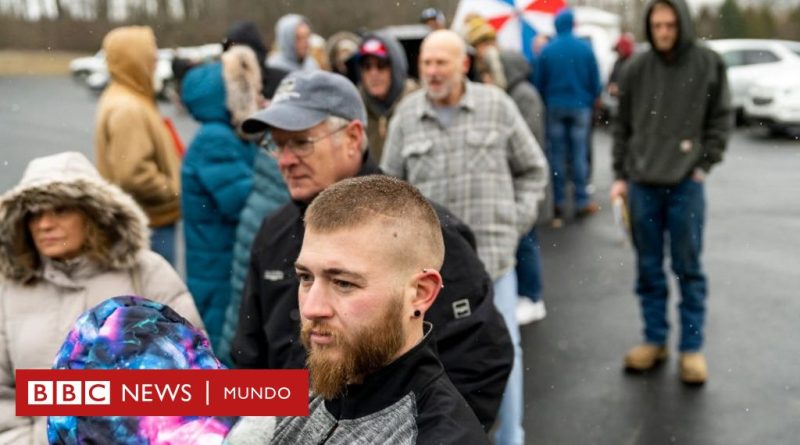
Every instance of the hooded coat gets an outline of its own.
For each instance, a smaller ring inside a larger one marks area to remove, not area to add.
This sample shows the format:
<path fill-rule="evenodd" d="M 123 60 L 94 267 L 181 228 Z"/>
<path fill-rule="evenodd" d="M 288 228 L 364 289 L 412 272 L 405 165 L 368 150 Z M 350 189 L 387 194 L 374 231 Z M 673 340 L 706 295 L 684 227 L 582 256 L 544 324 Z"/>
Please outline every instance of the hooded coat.
<path fill-rule="evenodd" d="M 528 127 L 541 147 L 545 147 L 545 111 L 542 99 L 538 92 L 528 80 L 530 66 L 525 58 L 519 53 L 514 51 L 502 50 L 499 54 L 506 81 L 506 91 L 516 104 Z"/>
<path fill-rule="evenodd" d="M 181 199 L 186 249 L 187 284 L 200 312 L 212 343 L 216 344 L 221 333 L 225 312 L 231 297 L 230 275 L 236 229 L 241 211 L 253 187 L 253 163 L 258 146 L 252 142 L 241 138 L 237 132 L 241 121 L 256 111 L 261 85 L 258 63 L 252 50 L 243 46 L 236 46 L 223 54 L 221 62 L 197 67 L 188 72 L 182 83 L 182 100 L 187 109 L 201 125 L 190 145 L 181 168 L 182 188 Z"/>
<path fill-rule="evenodd" d="M 226 51 L 235 45 L 244 45 L 249 47 L 254 52 L 261 71 L 262 95 L 269 100 L 272 97 L 280 82 L 288 72 L 284 70 L 270 67 L 267 66 L 267 50 L 257 26 L 254 22 L 246 21 L 240 21 L 234 23 L 227 31 L 224 43 L 224 50 Z"/>
<path fill-rule="evenodd" d="M 79 317 L 68 334 L 56 357 L 53 369 L 74 370 L 166 369 L 195 369 L 216 370 L 224 368 L 214 355 L 205 334 L 167 306 L 144 298 L 125 296 L 111 298 L 92 308 Z M 50 416 L 48 420 L 48 440 L 51 445 L 73 445 L 93 443 L 122 445 L 185 444 L 221 445 L 236 417 L 172 416 Z"/>
<path fill-rule="evenodd" d="M 366 107 L 368 120 L 367 127 L 367 135 L 369 143 L 369 148 L 372 159 L 378 164 L 381 158 L 389 121 L 398 103 L 408 94 L 418 89 L 418 85 L 408 78 L 408 64 L 406 54 L 397 39 L 385 33 L 376 32 L 363 37 L 364 42 L 373 39 L 379 40 L 386 47 L 391 68 L 391 85 L 386 99 L 381 100 L 368 94 L 364 86 L 360 83 L 359 90 Z"/>
<path fill-rule="evenodd" d="M 290 197 L 285 183 L 278 168 L 276 160 L 264 150 L 259 150 L 255 159 L 253 179 L 253 189 L 245 204 L 240 216 L 240 220 L 236 229 L 233 262 L 231 266 L 231 282 L 232 292 L 230 302 L 226 311 L 224 323 L 219 343 L 215 347 L 218 357 L 224 362 L 229 363 L 231 359 L 230 354 L 231 344 L 239 322 L 239 312 L 248 272 L 250 265 L 252 244 L 264 219 L 280 207 L 289 201 Z"/>
<path fill-rule="evenodd" d="M 644 53 L 634 55 L 622 70 L 619 81 L 619 112 L 614 124 L 613 167 L 616 178 L 651 185 L 677 185 L 697 168 L 708 172 L 715 163 L 721 162 L 733 121 L 733 117 L 725 65 L 718 53 L 697 43 L 689 9 L 684 0 L 664 0 L 676 11 L 679 29 L 677 42 L 670 52 L 655 51 L 648 18 L 645 20 L 646 34 L 652 48 Z M 646 9 L 646 19 L 650 16 L 653 6 L 652 1 Z"/>
<path fill-rule="evenodd" d="M 145 211 L 152 227 L 172 225 L 180 218 L 179 185 L 179 175 L 180 161 L 176 147 L 160 115 L 155 101 L 152 83 L 157 51 L 154 34 L 149 27 L 122 27 L 110 31 L 103 42 L 111 82 L 102 95 L 98 103 L 95 134 L 96 162 L 100 174 L 110 182 L 119 186 L 133 197 Z"/>
<path fill-rule="evenodd" d="M 543 98 L 548 109 L 560 108 L 575 109 L 591 108 L 602 91 L 602 85 L 596 59 L 589 44 L 579 39 L 573 34 L 574 20 L 574 15 L 571 9 L 565 9 L 558 13 L 555 19 L 555 25 L 557 34 L 553 40 L 544 47 L 535 64 L 535 86 Z"/>
<path fill-rule="evenodd" d="M 142 294 L 171 307 L 198 327 L 203 326 L 191 297 L 177 274 L 163 258 L 148 249 L 148 233 L 146 216 L 132 198 L 117 187 L 103 180 L 88 160 L 80 153 L 68 152 L 35 159 L 28 166 L 19 185 L 0 197 L 0 443 L 46 444 L 45 418 L 15 417 L 15 369 L 49 369 L 64 338 L 76 319 L 85 311 L 111 296 L 125 294 Z M 108 260 L 105 264 L 97 264 L 88 253 L 68 261 L 58 261 L 39 256 L 31 239 L 26 220 L 31 212 L 60 206 L 79 207 L 109 239 Z"/>
<path fill-rule="evenodd" d="M 290 72 L 301 70 L 312 70 L 320 68 L 315 59 L 308 54 L 303 60 L 299 60 L 296 49 L 296 29 L 302 22 L 310 26 L 308 19 L 303 16 L 296 14 L 287 14 L 280 18 L 276 24 L 275 29 L 275 39 L 277 51 L 270 55 L 267 62 L 268 66 Z"/>

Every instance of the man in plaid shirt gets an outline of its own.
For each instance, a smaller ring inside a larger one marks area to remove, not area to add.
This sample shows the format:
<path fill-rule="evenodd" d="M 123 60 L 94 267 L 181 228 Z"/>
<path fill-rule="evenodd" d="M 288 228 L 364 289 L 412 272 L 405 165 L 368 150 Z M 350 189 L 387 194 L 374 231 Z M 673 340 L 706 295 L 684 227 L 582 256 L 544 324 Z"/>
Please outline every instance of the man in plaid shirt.
<path fill-rule="evenodd" d="M 548 168 L 544 155 L 512 100 L 499 88 L 469 82 L 465 77 L 469 64 L 464 43 L 456 33 L 448 30 L 432 32 L 422 43 L 419 66 L 423 89 L 408 96 L 399 106 L 390 124 L 381 166 L 386 173 L 405 179 L 416 186 L 427 198 L 445 206 L 470 226 L 476 235 L 479 255 L 494 281 L 495 303 L 505 320 L 515 345 L 514 364 L 499 412 L 501 424 L 496 436 L 499 444 L 524 444 L 522 376 L 522 355 L 519 330 L 515 315 L 517 295 L 515 269 L 515 251 L 521 237 L 529 231 L 535 222 L 538 201 L 544 197 Z"/>

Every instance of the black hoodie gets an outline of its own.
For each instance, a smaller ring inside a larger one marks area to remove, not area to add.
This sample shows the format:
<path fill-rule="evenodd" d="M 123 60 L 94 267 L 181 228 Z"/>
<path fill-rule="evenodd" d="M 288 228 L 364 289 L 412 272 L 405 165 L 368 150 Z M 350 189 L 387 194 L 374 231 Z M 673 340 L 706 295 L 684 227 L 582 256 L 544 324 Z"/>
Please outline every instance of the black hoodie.
<path fill-rule="evenodd" d="M 646 9 L 645 20 L 646 34 L 651 44 L 651 50 L 633 57 L 622 72 L 619 83 L 620 93 L 619 114 L 614 126 L 613 167 L 616 178 L 652 185 L 673 185 L 682 181 L 697 167 L 709 172 L 712 165 L 721 161 L 732 125 L 732 114 L 725 66 L 718 54 L 696 42 L 694 28 L 685 0 L 658 0 L 650 3 Z M 654 49 L 649 22 L 654 3 L 665 3 L 672 7 L 678 17 L 679 34 L 675 47 L 670 52 L 660 52 Z"/>

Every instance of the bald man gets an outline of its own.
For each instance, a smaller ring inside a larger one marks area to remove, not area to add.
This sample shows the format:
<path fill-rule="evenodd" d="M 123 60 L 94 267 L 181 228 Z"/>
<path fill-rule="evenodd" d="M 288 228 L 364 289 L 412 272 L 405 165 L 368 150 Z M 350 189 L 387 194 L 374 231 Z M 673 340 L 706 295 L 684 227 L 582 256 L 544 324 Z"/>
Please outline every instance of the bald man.
<path fill-rule="evenodd" d="M 522 352 L 516 315 L 517 283 L 515 268 L 515 251 L 521 237 L 530 231 L 536 219 L 537 203 L 543 197 L 548 175 L 548 167 L 543 153 L 513 101 L 498 87 L 469 82 L 466 78 L 469 62 L 464 41 L 453 31 L 442 30 L 431 33 L 423 42 L 418 67 L 424 89 L 410 95 L 400 104 L 390 124 L 381 165 L 385 172 L 407 180 L 418 188 L 428 199 L 443 205 L 466 222 L 475 231 L 479 256 L 493 279 L 496 305 L 504 318 L 515 345 L 514 365 L 508 381 L 499 413 L 500 425 L 496 438 L 498 444 L 524 444 L 522 376 Z"/>

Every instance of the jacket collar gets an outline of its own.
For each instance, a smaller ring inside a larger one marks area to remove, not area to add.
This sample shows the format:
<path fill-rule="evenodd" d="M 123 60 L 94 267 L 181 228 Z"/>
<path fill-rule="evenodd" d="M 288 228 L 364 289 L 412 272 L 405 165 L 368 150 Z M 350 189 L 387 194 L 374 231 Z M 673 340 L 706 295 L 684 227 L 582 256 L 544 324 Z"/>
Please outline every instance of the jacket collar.
<path fill-rule="evenodd" d="M 46 281 L 60 287 L 76 290 L 84 289 L 85 285 L 85 280 L 99 273 L 100 269 L 95 263 L 85 256 L 81 256 L 68 261 L 57 261 L 42 256 L 41 259 L 43 265 L 42 272 L 42 278 Z"/>
<path fill-rule="evenodd" d="M 463 85 L 464 85 L 464 92 L 459 102 L 455 107 L 468 111 L 473 111 L 475 108 L 476 100 L 474 94 L 474 88 L 471 81 L 470 81 L 465 77 Z M 420 93 L 424 95 L 424 99 L 417 108 L 417 114 L 420 119 L 427 117 L 428 118 L 437 119 L 438 115 L 433 105 L 425 93 L 424 90 Z"/>
<path fill-rule="evenodd" d="M 334 399 L 325 401 L 325 408 L 338 420 L 359 418 L 379 411 L 392 405 L 412 392 L 419 393 L 444 374 L 444 368 L 435 352 L 431 332 L 433 328 L 432 324 L 425 322 L 424 327 L 424 337 L 416 346 L 394 361 L 378 371 L 365 377 L 363 383 L 355 385 L 348 385 L 344 396 Z"/>

